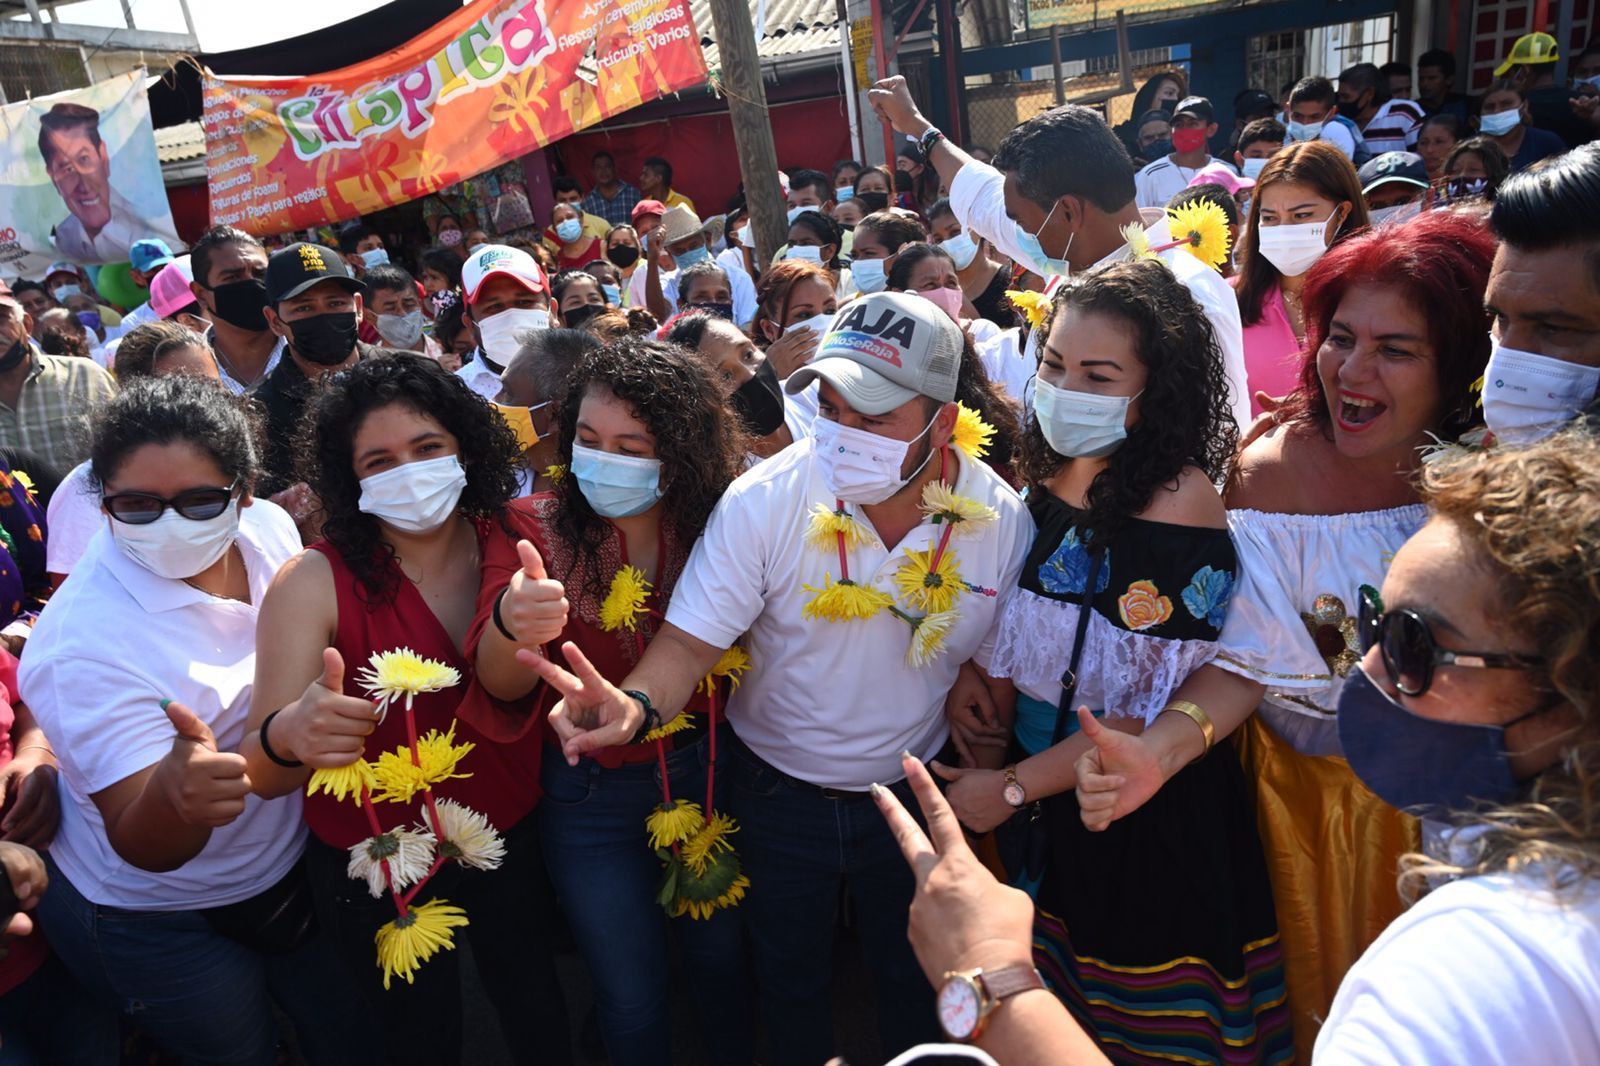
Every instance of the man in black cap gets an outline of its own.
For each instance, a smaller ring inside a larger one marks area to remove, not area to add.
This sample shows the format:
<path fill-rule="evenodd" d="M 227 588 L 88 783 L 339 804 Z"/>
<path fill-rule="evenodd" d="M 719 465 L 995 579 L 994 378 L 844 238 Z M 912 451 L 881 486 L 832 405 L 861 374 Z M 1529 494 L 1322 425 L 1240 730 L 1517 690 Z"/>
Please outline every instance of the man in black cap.
<path fill-rule="evenodd" d="M 1210 101 L 1203 97 L 1191 96 L 1179 102 L 1172 117 L 1173 152 L 1148 164 L 1135 175 L 1136 203 L 1139 208 L 1164 208 L 1169 200 L 1184 189 L 1201 169 L 1212 163 L 1227 164 L 1210 156 L 1208 144 L 1218 129 Z"/>
<path fill-rule="evenodd" d="M 1373 225 L 1388 220 L 1402 221 L 1419 213 L 1423 206 L 1420 202 L 1429 185 L 1425 162 L 1418 154 L 1409 152 L 1386 152 L 1364 163 L 1359 170 L 1358 175 Z"/>
<path fill-rule="evenodd" d="M 262 481 L 257 493 L 276 494 L 300 482 L 293 469 L 293 449 L 299 423 L 312 383 L 322 375 L 349 366 L 360 359 L 386 352 L 356 339 L 365 288 L 338 252 L 321 244 L 296 243 L 270 256 L 265 278 L 267 304 L 264 313 L 270 330 L 285 341 L 285 356 L 251 394 L 265 413 L 267 446 Z M 298 523 L 303 519 L 310 501 L 300 501 L 307 507 L 288 506 Z"/>

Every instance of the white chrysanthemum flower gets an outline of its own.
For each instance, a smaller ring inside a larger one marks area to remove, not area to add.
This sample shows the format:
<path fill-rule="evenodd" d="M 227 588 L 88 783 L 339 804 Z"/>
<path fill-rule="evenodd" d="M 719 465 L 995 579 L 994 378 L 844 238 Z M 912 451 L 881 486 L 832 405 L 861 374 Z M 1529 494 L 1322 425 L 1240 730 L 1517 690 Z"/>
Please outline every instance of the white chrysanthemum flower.
<path fill-rule="evenodd" d="M 400 890 L 419 881 L 427 874 L 433 861 L 435 838 L 431 832 L 423 830 L 392 829 L 380 835 L 360 842 L 349 849 L 351 854 L 347 872 L 349 878 L 367 881 L 370 894 L 375 898 L 380 898 L 391 890 Z M 387 860 L 389 877 L 385 877 L 383 860 Z"/>
<path fill-rule="evenodd" d="M 506 851 L 503 840 L 484 815 L 451 800 L 437 800 L 436 806 L 439 828 L 442 838 L 439 843 L 440 854 L 468 866 L 485 870 L 495 869 L 500 866 Z"/>

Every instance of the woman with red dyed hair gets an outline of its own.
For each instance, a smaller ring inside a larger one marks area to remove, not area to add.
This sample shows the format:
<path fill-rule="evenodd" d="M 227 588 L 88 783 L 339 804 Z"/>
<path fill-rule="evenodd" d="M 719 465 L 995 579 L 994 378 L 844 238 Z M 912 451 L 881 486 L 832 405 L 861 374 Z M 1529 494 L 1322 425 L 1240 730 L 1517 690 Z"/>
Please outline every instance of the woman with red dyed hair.
<path fill-rule="evenodd" d="M 1472 385 L 1487 364 L 1489 324 L 1482 302 L 1495 243 L 1480 222 L 1458 214 L 1434 211 L 1406 223 L 1352 237 L 1332 247 L 1309 273 L 1305 290 L 1307 345 L 1299 385 L 1278 412 L 1275 426 L 1244 448 L 1225 496 L 1240 572 L 1214 661 L 1194 672 L 1173 696 L 1185 713 L 1161 716 L 1140 736 L 1096 730 L 1098 746 L 1079 760 L 1078 794 L 1085 824 L 1098 829 L 1138 808 L 1181 769 L 1237 728 L 1236 747 L 1257 790 L 1257 817 L 1270 870 L 1299 1055 L 1308 1062 L 1317 1027 L 1346 969 L 1402 909 L 1395 884 L 1398 859 L 1417 845 L 1416 821 L 1384 805 L 1358 781 L 1341 755 L 1335 712 L 1345 677 L 1361 658 L 1357 619 L 1362 590 L 1379 588 L 1394 553 L 1427 519 L 1413 482 L 1425 449 L 1436 440 L 1452 441 L 1474 421 Z"/>

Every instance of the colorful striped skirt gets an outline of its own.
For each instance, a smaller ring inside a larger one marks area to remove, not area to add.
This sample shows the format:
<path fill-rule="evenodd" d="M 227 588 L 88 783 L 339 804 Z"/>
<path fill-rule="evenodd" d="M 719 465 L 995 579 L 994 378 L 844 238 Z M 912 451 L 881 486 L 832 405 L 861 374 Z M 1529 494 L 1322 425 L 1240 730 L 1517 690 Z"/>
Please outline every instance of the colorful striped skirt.
<path fill-rule="evenodd" d="M 1034 933 L 1035 960 L 1047 982 L 1115 1063 L 1289 1064 L 1295 1057 L 1272 895 L 1250 798 L 1237 758 L 1226 740 L 1207 756 L 1179 773 L 1144 807 L 1098 834 L 1085 831 L 1072 793 L 1046 800 L 1049 847 Z"/>

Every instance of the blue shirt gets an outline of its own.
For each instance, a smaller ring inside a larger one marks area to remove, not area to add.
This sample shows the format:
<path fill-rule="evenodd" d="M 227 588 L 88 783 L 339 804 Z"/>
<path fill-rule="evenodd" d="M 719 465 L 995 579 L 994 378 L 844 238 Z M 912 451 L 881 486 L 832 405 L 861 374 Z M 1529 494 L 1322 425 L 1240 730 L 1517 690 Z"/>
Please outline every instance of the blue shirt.
<path fill-rule="evenodd" d="M 631 215 L 632 209 L 643 199 L 640 189 L 622 181 L 615 195 L 609 199 L 603 196 L 597 186 L 579 203 L 584 212 L 604 218 L 611 226 L 632 225 Z"/>

